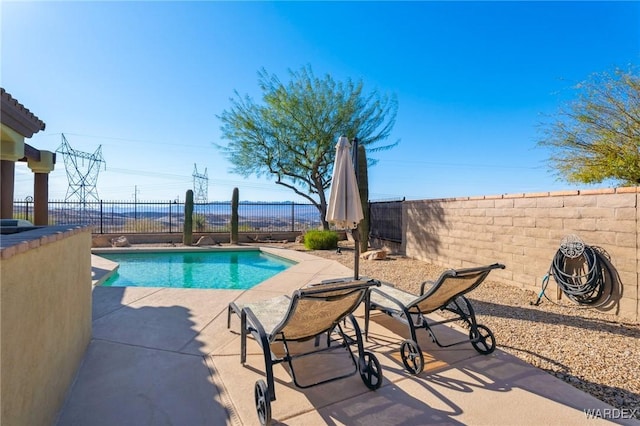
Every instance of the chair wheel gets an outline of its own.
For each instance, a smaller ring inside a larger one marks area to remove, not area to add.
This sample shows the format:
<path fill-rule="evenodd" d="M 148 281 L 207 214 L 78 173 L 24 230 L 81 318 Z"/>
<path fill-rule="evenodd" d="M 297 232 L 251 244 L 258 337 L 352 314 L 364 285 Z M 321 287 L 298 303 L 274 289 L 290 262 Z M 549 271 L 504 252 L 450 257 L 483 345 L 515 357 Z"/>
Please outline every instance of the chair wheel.
<path fill-rule="evenodd" d="M 254 391 L 256 408 L 259 420 L 261 425 L 271 425 L 271 397 L 270 397 L 267 385 L 262 379 L 256 382 Z"/>
<path fill-rule="evenodd" d="M 469 333 L 469 337 L 472 345 L 475 349 L 475 350 L 481 354 L 487 355 L 491 353 L 495 350 L 496 344 L 495 338 L 491 330 L 487 327 L 483 325 L 478 324 L 476 327 L 476 332 L 472 327 Z"/>
<path fill-rule="evenodd" d="M 407 339 L 402 342 L 400 351 L 402 360 L 404 365 L 408 371 L 412 374 L 416 375 L 423 371 L 424 365 L 424 357 L 422 352 L 420 348 L 416 342 L 410 339 Z"/>
<path fill-rule="evenodd" d="M 378 360 L 372 352 L 365 351 L 362 356 L 360 368 L 360 376 L 367 387 L 372 390 L 375 390 L 381 387 L 383 378 L 381 366 Z"/>

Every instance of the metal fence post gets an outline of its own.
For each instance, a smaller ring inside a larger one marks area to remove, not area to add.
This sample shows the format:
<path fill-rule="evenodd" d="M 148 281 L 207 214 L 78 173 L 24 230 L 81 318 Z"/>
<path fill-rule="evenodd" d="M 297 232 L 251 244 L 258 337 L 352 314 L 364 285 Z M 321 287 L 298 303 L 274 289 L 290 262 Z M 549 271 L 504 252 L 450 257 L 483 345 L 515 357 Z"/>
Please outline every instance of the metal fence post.
<path fill-rule="evenodd" d="M 103 202 L 104 201 L 100 200 L 100 233 L 102 234 L 104 233 L 103 228 Z"/>
<path fill-rule="evenodd" d="M 295 203 L 293 202 L 291 202 L 291 231 L 293 232 L 295 229 Z"/>
<path fill-rule="evenodd" d="M 29 202 L 34 200 L 33 199 L 31 196 L 27 196 L 25 199 L 25 220 L 29 221 Z"/>

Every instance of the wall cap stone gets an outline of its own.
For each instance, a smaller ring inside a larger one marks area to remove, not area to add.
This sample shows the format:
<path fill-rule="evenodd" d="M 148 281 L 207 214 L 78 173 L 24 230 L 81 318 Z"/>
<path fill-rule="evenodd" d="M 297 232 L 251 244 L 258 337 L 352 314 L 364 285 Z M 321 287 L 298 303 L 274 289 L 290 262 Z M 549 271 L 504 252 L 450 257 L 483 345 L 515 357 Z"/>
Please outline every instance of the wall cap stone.
<path fill-rule="evenodd" d="M 640 186 L 635 186 L 631 187 L 605 188 L 591 189 L 569 190 L 565 190 L 549 192 L 515 193 L 507 193 L 499 195 L 484 195 L 460 197 L 450 197 L 414 200 L 406 200 L 405 203 L 420 203 L 441 202 L 464 201 L 490 200 L 501 199 L 528 198 L 553 197 L 566 196 L 593 195 L 597 195 L 631 193 L 640 193 Z"/>
<path fill-rule="evenodd" d="M 580 190 L 579 193 L 581 195 L 595 195 L 608 194 L 612 194 L 616 193 L 616 189 L 614 188 L 603 188 L 601 189 L 594 189 Z"/>
<path fill-rule="evenodd" d="M 0 259 L 4 260 L 16 255 L 62 239 L 64 239 L 76 234 L 84 232 L 91 232 L 91 226 L 87 225 L 61 225 L 59 226 L 50 226 L 40 227 L 32 230 L 11 234 L 2 235 L 0 241 Z"/>
<path fill-rule="evenodd" d="M 632 187 L 627 187 L 615 188 L 615 192 L 618 193 L 635 193 L 640 192 L 640 187 L 636 186 Z"/>
<path fill-rule="evenodd" d="M 533 193 L 525 193 L 525 198 L 531 198 L 544 197 L 548 197 L 550 193 L 548 192 L 537 192 Z"/>
<path fill-rule="evenodd" d="M 549 192 L 549 196 L 570 196 L 579 195 L 581 191 L 577 190 L 565 190 L 563 191 L 559 191 Z"/>

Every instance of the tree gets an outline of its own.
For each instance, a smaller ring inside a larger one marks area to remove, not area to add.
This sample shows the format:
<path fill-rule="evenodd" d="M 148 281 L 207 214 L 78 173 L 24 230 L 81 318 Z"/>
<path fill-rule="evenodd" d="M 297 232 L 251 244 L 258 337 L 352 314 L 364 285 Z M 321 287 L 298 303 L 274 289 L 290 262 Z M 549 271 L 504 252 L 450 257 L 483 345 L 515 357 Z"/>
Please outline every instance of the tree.
<path fill-rule="evenodd" d="M 246 177 L 251 175 L 273 177 L 276 184 L 289 188 L 315 205 L 319 210 L 324 229 L 329 229 L 325 217 L 327 206 L 325 191 L 330 186 L 335 152 L 335 145 L 340 135 L 359 138 L 359 143 L 372 152 L 390 149 L 399 143 L 380 145 L 389 135 L 394 125 L 397 111 L 397 100 L 395 96 L 380 96 L 376 91 L 364 95 L 362 81 L 354 82 L 349 79 L 344 82 L 337 82 L 328 74 L 321 78 L 315 77 L 311 68 L 307 66 L 296 72 L 289 70 L 290 81 L 284 85 L 276 75 L 269 75 L 263 68 L 258 74 L 259 86 L 263 93 L 262 104 L 257 104 L 248 96 L 241 97 L 235 90 L 235 97 L 231 99 L 231 107 L 220 114 L 222 137 L 229 142 L 226 146 L 217 145 L 233 165 L 231 171 Z"/>
<path fill-rule="evenodd" d="M 602 73 L 594 74 L 586 81 L 577 85 L 578 97 L 566 107 L 560 109 L 557 120 L 544 128 L 546 137 L 538 144 L 552 148 L 549 163 L 559 176 L 572 183 L 598 183 L 609 179 L 625 185 L 640 185 L 640 77 L 631 70 L 625 71 L 617 69 L 612 73 Z"/>

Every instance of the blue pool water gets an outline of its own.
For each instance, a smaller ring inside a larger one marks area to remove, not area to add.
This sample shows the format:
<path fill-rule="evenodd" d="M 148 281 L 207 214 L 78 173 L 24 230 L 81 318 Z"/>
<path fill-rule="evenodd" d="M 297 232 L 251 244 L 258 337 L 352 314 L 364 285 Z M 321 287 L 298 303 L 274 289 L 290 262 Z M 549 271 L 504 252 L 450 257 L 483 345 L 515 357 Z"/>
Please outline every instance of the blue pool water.
<path fill-rule="evenodd" d="M 248 289 L 292 266 L 295 262 L 256 251 L 184 252 L 107 253 L 100 256 L 118 263 L 120 268 L 102 285 L 118 287 L 162 287 L 216 289 Z"/>

